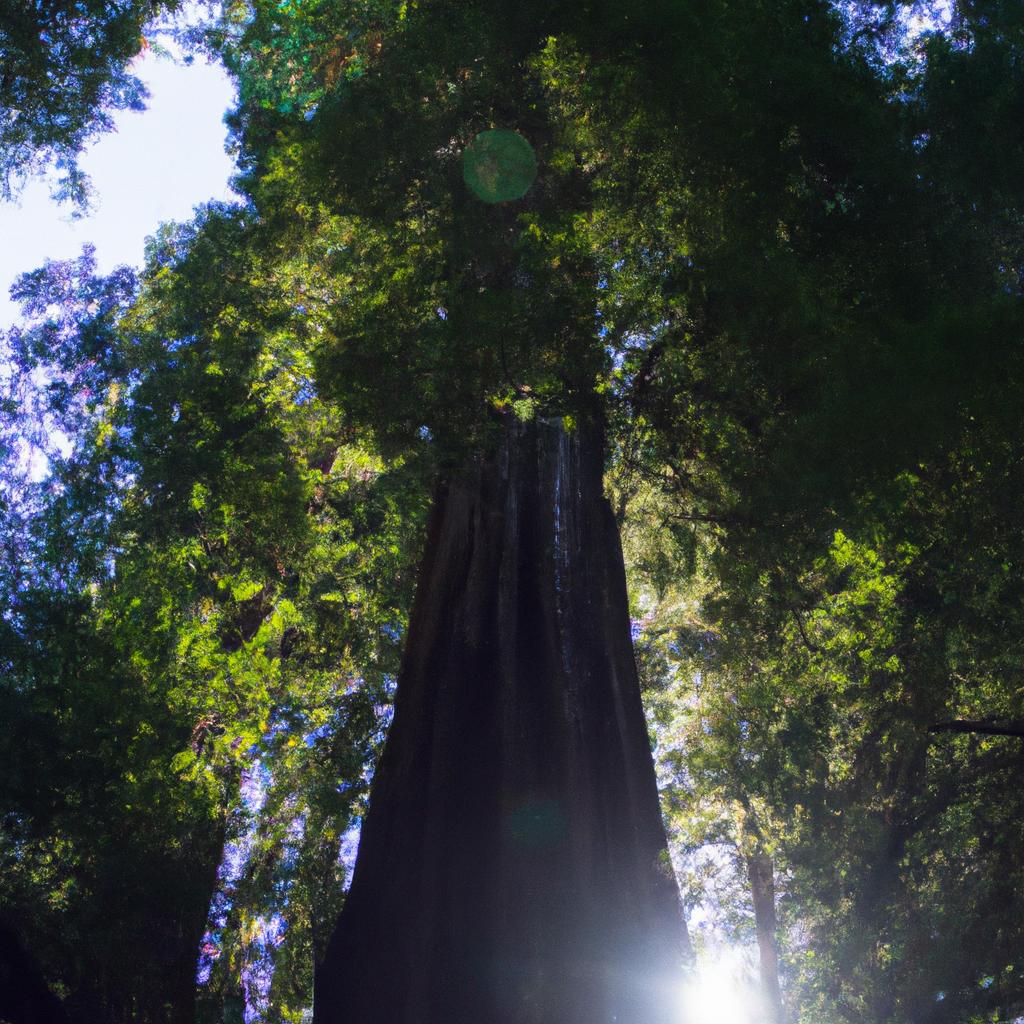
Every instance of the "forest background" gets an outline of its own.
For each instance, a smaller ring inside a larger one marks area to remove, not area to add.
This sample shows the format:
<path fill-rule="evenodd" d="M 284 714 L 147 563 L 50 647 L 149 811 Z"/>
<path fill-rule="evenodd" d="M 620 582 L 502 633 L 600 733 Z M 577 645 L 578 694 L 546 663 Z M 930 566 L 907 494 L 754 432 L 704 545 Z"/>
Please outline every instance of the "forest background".
<path fill-rule="evenodd" d="M 79 1021 L 301 1020 L 343 893 L 373 768 L 386 729 L 432 488 L 503 417 L 573 419 L 581 393 L 599 404 L 607 438 L 606 482 L 626 550 L 634 633 L 670 844 L 700 961 L 731 947 L 756 951 L 758 1003 L 734 1011 L 773 1020 L 878 1022 L 1014 1021 L 1024 1013 L 1024 707 L 1022 703 L 1021 188 L 1024 151 L 1024 7 L 1009 0 L 954 5 L 782 3 L 530 4 L 289 1 L 228 4 L 178 41 L 223 60 L 239 87 L 230 125 L 239 202 L 212 203 L 152 236 L 143 268 L 98 275 L 88 255 L 28 273 L 14 288 L 25 320 L 3 336 L 0 679 L 0 971 L 17 972 L 39 1012 Z M 175 4 L 15 3 L 0 30 L 0 172 L 6 195 L 47 167 L 68 203 L 89 201 L 76 157 L 116 110 L 142 102 L 128 63 Z M 481 130 L 515 128 L 537 151 L 538 179 L 524 200 L 485 206 L 465 189 L 461 153 Z"/>

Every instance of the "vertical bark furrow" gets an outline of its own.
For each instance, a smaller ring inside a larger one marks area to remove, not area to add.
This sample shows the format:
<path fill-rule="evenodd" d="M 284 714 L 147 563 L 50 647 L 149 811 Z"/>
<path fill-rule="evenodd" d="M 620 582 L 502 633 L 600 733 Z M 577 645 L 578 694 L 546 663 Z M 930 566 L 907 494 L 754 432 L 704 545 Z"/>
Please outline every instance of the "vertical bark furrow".
<path fill-rule="evenodd" d="M 438 494 L 399 680 L 394 723 L 374 782 L 351 891 L 316 979 L 316 1024 L 659 1024 L 678 1017 L 671 995 L 687 945 L 665 841 L 630 639 L 622 558 L 613 518 L 603 496 L 601 437 L 587 429 L 566 433 L 559 424 L 512 422 L 500 449 L 449 482 Z"/>

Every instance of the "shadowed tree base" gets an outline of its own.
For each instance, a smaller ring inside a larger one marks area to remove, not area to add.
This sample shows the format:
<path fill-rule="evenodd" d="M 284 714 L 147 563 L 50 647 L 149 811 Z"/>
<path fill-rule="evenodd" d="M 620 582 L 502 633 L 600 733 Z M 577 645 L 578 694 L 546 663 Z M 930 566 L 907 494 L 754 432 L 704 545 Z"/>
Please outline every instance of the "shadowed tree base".
<path fill-rule="evenodd" d="M 39 966 L 23 946 L 15 930 L 0 919 L 0 1020 L 8 1024 L 68 1024 L 69 1018 L 60 1001 L 50 989 Z"/>
<path fill-rule="evenodd" d="M 500 450 L 440 489 L 434 511 L 398 686 L 395 715 L 373 786 L 350 893 L 315 983 L 315 1024 L 652 1024 L 679 1020 L 673 996 L 688 945 L 666 847 L 630 637 L 622 556 L 615 523 L 602 492 L 602 448 L 597 434 L 511 420 Z"/>

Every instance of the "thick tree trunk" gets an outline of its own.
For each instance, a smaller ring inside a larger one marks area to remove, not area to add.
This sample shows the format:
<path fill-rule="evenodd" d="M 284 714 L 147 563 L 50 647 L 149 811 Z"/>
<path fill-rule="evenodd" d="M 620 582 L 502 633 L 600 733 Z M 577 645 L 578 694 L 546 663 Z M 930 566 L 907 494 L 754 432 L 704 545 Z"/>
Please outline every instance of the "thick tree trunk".
<path fill-rule="evenodd" d="M 679 1019 L 673 996 L 688 945 L 666 844 L 631 644 L 622 557 L 612 514 L 602 494 L 602 447 L 597 432 L 510 421 L 501 448 L 441 488 L 433 516 L 398 687 L 394 720 L 372 790 L 351 890 L 315 982 L 315 1022 L 322 1024 L 647 1024 Z"/>
<path fill-rule="evenodd" d="M 761 985 L 767 1018 L 773 1024 L 784 1024 L 785 1016 L 780 984 L 775 901 L 774 867 L 772 858 L 759 847 L 745 858 L 750 883 L 755 917 L 755 925 L 759 951 Z"/>

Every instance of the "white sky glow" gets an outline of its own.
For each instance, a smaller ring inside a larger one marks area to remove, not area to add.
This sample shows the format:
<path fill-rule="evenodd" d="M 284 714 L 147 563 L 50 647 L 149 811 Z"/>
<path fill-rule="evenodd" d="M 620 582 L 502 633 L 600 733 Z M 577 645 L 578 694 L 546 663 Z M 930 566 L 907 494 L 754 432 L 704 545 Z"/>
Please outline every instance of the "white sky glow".
<path fill-rule="evenodd" d="M 146 240 L 164 220 L 188 220 L 197 204 L 213 199 L 232 199 L 228 181 L 234 167 L 225 150 L 224 112 L 233 103 L 233 85 L 222 68 L 199 60 L 188 66 L 148 52 L 138 58 L 134 69 L 152 93 L 144 112 L 123 111 L 115 116 L 115 131 L 100 137 L 84 155 L 80 164 L 90 177 L 95 191 L 94 208 L 88 216 L 73 222 L 70 207 L 53 202 L 46 182 L 31 181 L 17 203 L 0 203 L 0 331 L 17 320 L 18 308 L 7 296 L 16 276 L 41 266 L 45 259 L 67 259 L 78 255 L 85 243 L 95 244 L 99 271 L 105 273 L 120 264 L 140 265 Z"/>
<path fill-rule="evenodd" d="M 766 1017 L 753 981 L 751 969 L 742 951 L 723 948 L 715 956 L 702 959 L 692 977 L 684 984 L 680 999 L 680 1024 L 762 1024 Z"/>

